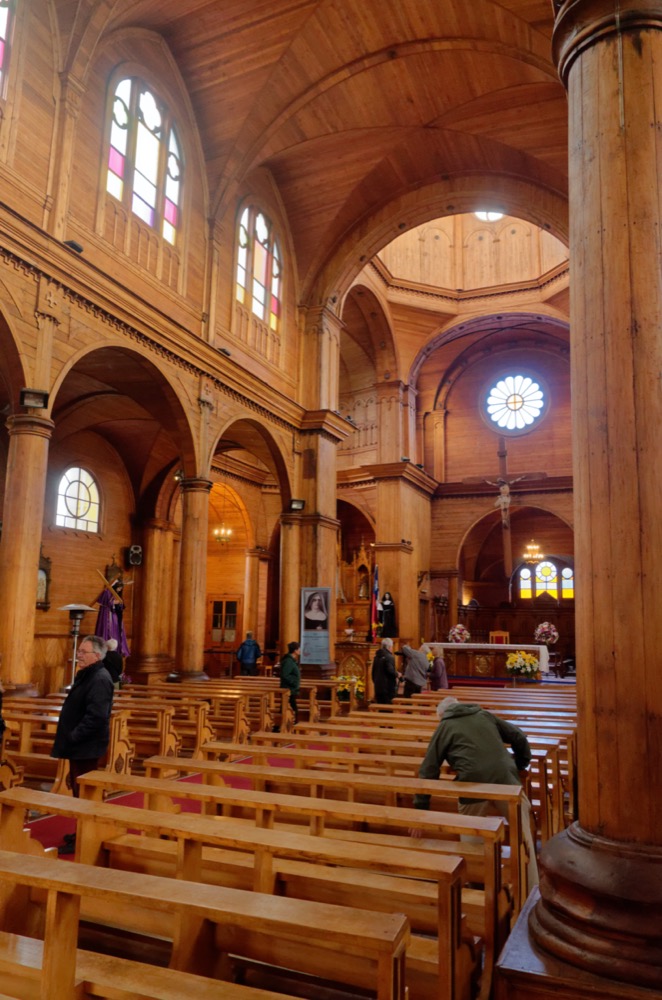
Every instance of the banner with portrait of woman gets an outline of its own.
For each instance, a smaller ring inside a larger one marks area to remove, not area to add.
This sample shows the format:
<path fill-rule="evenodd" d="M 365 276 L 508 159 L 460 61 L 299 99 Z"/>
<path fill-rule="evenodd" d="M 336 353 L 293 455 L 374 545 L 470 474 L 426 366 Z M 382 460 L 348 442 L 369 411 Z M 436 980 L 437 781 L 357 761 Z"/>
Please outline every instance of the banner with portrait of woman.
<path fill-rule="evenodd" d="M 328 663 L 330 658 L 329 637 L 330 588 L 301 588 L 301 648 L 300 663 L 307 664 Z"/>

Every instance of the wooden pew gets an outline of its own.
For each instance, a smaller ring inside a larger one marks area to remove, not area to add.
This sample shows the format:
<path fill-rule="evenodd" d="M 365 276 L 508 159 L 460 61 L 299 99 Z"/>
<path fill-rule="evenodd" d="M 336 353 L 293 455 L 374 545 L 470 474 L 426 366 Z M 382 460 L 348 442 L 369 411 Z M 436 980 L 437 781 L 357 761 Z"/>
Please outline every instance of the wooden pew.
<path fill-rule="evenodd" d="M 98 798 L 108 791 L 141 791 L 148 801 L 162 810 L 166 799 L 186 798 L 221 810 L 225 817 L 252 816 L 257 824 L 272 830 L 277 820 L 279 830 L 283 822 L 308 822 L 311 834 L 334 837 L 338 829 L 351 830 L 351 839 L 357 843 L 364 839 L 363 828 L 367 827 L 379 834 L 380 851 L 376 861 L 379 867 L 385 845 L 419 846 L 422 841 L 394 835 L 394 831 L 408 832 L 410 828 L 420 829 L 435 850 L 468 860 L 468 880 L 485 885 L 482 893 L 476 890 L 470 896 L 474 906 L 469 918 L 471 930 L 484 939 L 487 972 L 490 977 L 494 959 L 508 932 L 513 907 L 511 898 L 502 885 L 501 872 L 501 847 L 504 836 L 504 824 L 502 818 L 462 816 L 458 814 L 337 801 L 314 797 L 256 792 L 250 790 L 179 782 L 166 779 L 151 780 L 134 776 L 114 777 L 101 772 L 93 772 L 80 778 L 83 796 L 90 787 Z M 474 837 L 479 843 L 457 843 L 459 836 Z"/>
<path fill-rule="evenodd" d="M 456 782 L 447 774 L 442 781 L 420 779 L 414 776 L 396 777 L 380 774 L 354 774 L 273 766 L 250 763 L 191 762 L 185 759 L 152 758 L 145 762 L 147 775 L 153 777 L 176 772 L 180 774 L 200 773 L 204 783 L 222 785 L 228 777 L 249 780 L 254 791 L 270 791 L 319 797 L 330 796 L 354 802 L 377 802 L 391 807 L 405 806 L 411 808 L 414 794 L 427 794 L 431 797 L 430 808 L 438 812 L 454 810 L 460 798 L 488 799 L 508 803 L 508 822 L 511 852 L 514 859 L 509 868 L 514 906 L 514 918 L 518 914 L 528 894 L 526 883 L 526 852 L 522 832 L 521 786 L 517 786 Z M 107 784 L 105 779 L 98 785 L 103 788 Z"/>
<path fill-rule="evenodd" d="M 4 717 L 11 716 L 12 721 L 25 723 L 26 727 L 21 729 L 21 743 L 22 749 L 8 741 L 6 757 L 9 767 L 16 772 L 20 771 L 22 778 L 37 781 L 52 781 L 52 791 L 63 794 L 71 794 L 71 787 L 68 761 L 51 757 L 50 752 L 55 731 L 48 733 L 40 726 L 37 731 L 39 740 L 48 736 L 46 751 L 31 749 L 34 745 L 29 738 L 32 712 L 22 713 L 13 708 Z M 130 772 L 134 758 L 134 746 L 130 738 L 127 713 L 115 711 L 111 714 L 109 747 L 105 758 L 107 767 L 121 774 Z M 3 783 L 3 787 L 11 787 Z"/>
<path fill-rule="evenodd" d="M 23 832 L 21 821 L 24 808 L 50 809 L 57 814 L 74 817 L 78 820 L 77 856 L 84 862 L 139 857 L 143 869 L 151 863 L 166 866 L 178 877 L 207 880 L 208 872 L 218 871 L 217 851 L 206 851 L 203 845 L 230 849 L 223 866 L 237 866 L 238 852 L 253 852 L 243 884 L 263 892 L 278 891 L 284 877 L 293 878 L 292 866 L 301 866 L 302 862 L 338 866 L 324 869 L 327 879 L 345 885 L 345 894 L 361 900 L 360 905 L 379 906 L 378 897 L 386 895 L 385 876 L 369 875 L 371 871 L 397 874 L 390 891 L 404 893 L 407 879 L 421 879 L 435 884 L 432 899 L 420 884 L 411 896 L 431 901 L 436 915 L 434 929 L 441 927 L 446 931 L 433 945 L 420 938 L 412 948 L 412 972 L 418 967 L 427 973 L 427 987 L 433 979 L 442 997 L 467 997 L 469 957 L 466 944 L 460 943 L 460 887 L 464 865 L 460 859 L 418 850 L 384 847 L 378 853 L 369 845 L 349 843 L 276 829 L 253 828 L 241 822 L 227 821 L 222 822 L 189 814 L 180 815 L 52 796 L 23 789 L 11 799 L 0 797 L 0 847 L 10 843 L 28 850 L 31 843 Z M 372 880 L 370 890 L 363 893 L 356 880 Z M 145 785 L 145 779 L 128 776 L 130 787 Z M 275 863 L 280 859 L 293 859 L 288 868 L 285 862 Z M 101 772 L 89 774 L 90 784 Z M 141 835 L 129 834 L 127 830 L 139 830 Z M 314 875 L 318 882 L 323 873 Z"/>
<path fill-rule="evenodd" d="M 0 909 L 2 929 L 31 937 L 35 895 L 47 894 L 43 923 L 42 1000 L 61 1000 L 78 995 L 76 958 L 82 901 L 107 913 L 142 912 L 149 923 L 149 916 L 165 917 L 172 927 L 171 969 L 212 977 L 220 967 L 218 952 L 254 958 L 287 968 L 308 969 L 316 959 L 339 980 L 351 967 L 366 969 L 362 978 L 375 981 L 377 997 L 386 1000 L 404 998 L 404 953 L 410 935 L 406 919 L 399 914 L 384 914 L 292 899 L 270 898 L 267 906 L 262 896 L 247 892 L 125 871 L 120 882 L 113 871 L 84 864 L 68 865 L 54 860 L 0 851 Z M 112 963 L 98 963 L 91 974 L 100 979 Z M 83 959 L 89 974 L 95 958 L 89 954 Z M 16 966 L 20 966 L 20 953 L 14 957 Z"/>

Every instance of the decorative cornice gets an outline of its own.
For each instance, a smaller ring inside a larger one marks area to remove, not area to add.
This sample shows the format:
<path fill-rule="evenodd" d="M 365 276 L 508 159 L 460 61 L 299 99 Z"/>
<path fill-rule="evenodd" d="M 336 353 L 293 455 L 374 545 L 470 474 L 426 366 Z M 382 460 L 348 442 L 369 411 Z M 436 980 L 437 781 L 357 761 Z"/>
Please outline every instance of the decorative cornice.
<path fill-rule="evenodd" d="M 110 311 L 36 265 L 25 260 L 18 254 L 4 247 L 0 247 L 0 258 L 6 266 L 10 266 L 37 282 L 44 278 L 72 304 L 119 335 L 136 343 L 145 351 L 158 356 L 173 366 L 194 376 L 207 378 L 221 394 L 249 410 L 260 415 L 262 419 L 289 431 L 299 430 L 299 422 L 276 414 L 271 409 L 226 383 L 220 377 L 201 365 L 185 358 L 135 326 L 115 315 Z M 196 345 L 201 352 L 213 350 L 203 340 Z M 186 329 L 187 336 L 193 335 Z"/>
<path fill-rule="evenodd" d="M 523 481 L 511 486 L 511 495 L 527 497 L 531 495 L 567 493 L 573 493 L 573 478 L 569 476 L 554 476 Z M 479 499 L 483 497 L 489 498 L 495 496 L 495 488 L 485 481 L 484 483 L 441 483 L 437 485 L 434 494 L 434 499 Z"/>
<path fill-rule="evenodd" d="M 561 264 L 540 278 L 525 282 L 510 283 L 489 289 L 483 288 L 458 291 L 443 290 L 427 285 L 394 278 L 379 258 L 375 258 L 367 265 L 378 277 L 384 286 L 391 292 L 427 298 L 436 301 L 455 304 L 494 298 L 500 298 L 506 295 L 529 294 L 536 291 L 538 292 L 563 279 L 569 280 L 569 264 Z"/>

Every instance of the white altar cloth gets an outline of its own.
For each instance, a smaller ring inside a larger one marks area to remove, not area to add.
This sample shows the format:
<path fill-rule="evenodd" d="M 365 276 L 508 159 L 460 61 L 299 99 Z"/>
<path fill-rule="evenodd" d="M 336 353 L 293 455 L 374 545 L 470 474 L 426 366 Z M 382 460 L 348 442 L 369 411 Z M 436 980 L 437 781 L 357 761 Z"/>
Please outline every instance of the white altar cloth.
<path fill-rule="evenodd" d="M 433 652 L 448 650 L 455 650 L 462 649 L 474 652 L 493 653 L 504 651 L 507 653 L 520 651 L 537 653 L 541 672 L 549 672 L 549 653 L 547 645 L 487 643 L 459 643 L 447 642 L 443 643 L 431 642 L 427 644 Z"/>

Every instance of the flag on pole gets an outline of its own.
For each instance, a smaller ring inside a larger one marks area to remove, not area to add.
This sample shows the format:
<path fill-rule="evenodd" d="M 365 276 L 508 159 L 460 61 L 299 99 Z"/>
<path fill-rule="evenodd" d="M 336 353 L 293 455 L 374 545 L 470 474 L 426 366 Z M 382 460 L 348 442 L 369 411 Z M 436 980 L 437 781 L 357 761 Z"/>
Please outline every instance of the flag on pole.
<path fill-rule="evenodd" d="M 378 574 L 378 567 L 376 564 L 374 570 L 372 596 L 371 600 L 370 623 L 369 631 L 370 641 L 374 641 L 376 628 L 378 621 L 379 589 Z"/>

